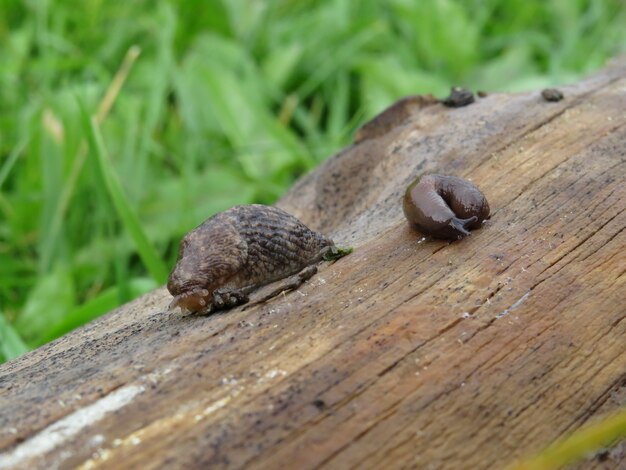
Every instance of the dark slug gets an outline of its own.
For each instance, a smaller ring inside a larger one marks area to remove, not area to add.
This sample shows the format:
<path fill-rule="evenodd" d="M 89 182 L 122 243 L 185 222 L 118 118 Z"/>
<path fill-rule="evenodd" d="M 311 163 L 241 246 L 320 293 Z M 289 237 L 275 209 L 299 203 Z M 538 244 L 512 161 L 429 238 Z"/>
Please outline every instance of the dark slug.
<path fill-rule="evenodd" d="M 464 179 L 452 176 L 432 174 L 415 179 L 407 188 L 403 201 L 403 210 L 408 221 L 420 231 L 425 234 L 438 238 L 452 240 L 459 240 L 470 234 L 469 230 L 480 227 L 481 223 L 489 217 L 490 210 L 488 202 L 482 192 L 472 183 Z"/>
<path fill-rule="evenodd" d="M 543 90 L 542 90 L 541 94 L 545 101 L 552 102 L 556 102 L 561 101 L 564 97 L 563 93 L 559 90 L 555 88 L 548 88 Z"/>
<path fill-rule="evenodd" d="M 254 204 L 234 207 L 211 217 L 184 237 L 181 242 L 178 260 L 169 277 L 167 288 L 174 298 L 169 308 L 181 307 L 182 311 L 199 312 L 209 312 L 242 304 L 248 301 L 247 294 L 258 287 L 294 274 L 322 259 L 326 252 L 334 248 L 334 241 L 308 228 L 297 219 L 284 211 L 275 207 Z"/>
<path fill-rule="evenodd" d="M 458 87 L 452 87 L 451 90 L 450 95 L 441 101 L 442 104 L 448 107 L 454 107 L 454 108 L 466 106 L 475 102 L 473 93 L 469 90 L 464 88 Z"/>

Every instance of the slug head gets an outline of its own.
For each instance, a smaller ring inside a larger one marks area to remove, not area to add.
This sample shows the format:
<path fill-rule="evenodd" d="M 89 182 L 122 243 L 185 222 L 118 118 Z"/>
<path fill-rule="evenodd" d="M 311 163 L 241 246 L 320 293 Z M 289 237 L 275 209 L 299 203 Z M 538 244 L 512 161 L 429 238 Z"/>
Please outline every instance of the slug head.
<path fill-rule="evenodd" d="M 205 273 L 200 272 L 194 262 L 193 258 L 189 256 L 182 256 L 178 261 L 171 273 L 168 280 L 167 286 L 168 290 L 174 298 L 168 307 L 170 311 L 179 306 L 183 312 L 196 312 L 205 311 L 210 308 L 213 288 L 211 280 Z"/>
<path fill-rule="evenodd" d="M 210 308 L 210 303 L 209 292 L 207 289 L 199 288 L 195 288 L 195 289 L 176 295 L 170 304 L 168 309 L 171 311 L 179 306 L 184 313 L 189 312 L 195 313 L 206 310 Z"/>
<path fill-rule="evenodd" d="M 466 219 L 462 219 L 455 216 L 449 222 L 446 227 L 439 231 L 438 236 L 440 238 L 452 240 L 459 240 L 470 235 L 470 230 L 477 221 L 479 217 L 473 216 Z"/>

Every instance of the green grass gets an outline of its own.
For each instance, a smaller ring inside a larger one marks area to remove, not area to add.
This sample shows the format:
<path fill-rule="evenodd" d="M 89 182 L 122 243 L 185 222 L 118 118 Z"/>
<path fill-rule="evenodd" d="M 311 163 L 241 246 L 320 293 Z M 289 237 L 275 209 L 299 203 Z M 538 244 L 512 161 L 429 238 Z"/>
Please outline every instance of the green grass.
<path fill-rule="evenodd" d="M 357 126 L 403 95 L 419 93 L 445 94 L 453 83 L 476 89 L 518 91 L 571 81 L 599 67 L 626 46 L 626 7 L 621 0 L 472 0 L 407 0 L 350 2 L 346 0 L 164 2 L 86 0 L 82 2 L 5 0 L 0 11 L 0 216 L 0 361 L 13 358 L 62 334 L 163 283 L 175 259 L 179 237 L 212 214 L 238 203 L 272 203 L 297 178 L 349 142 Z"/>
<path fill-rule="evenodd" d="M 558 470 L 567 465 L 574 464 L 586 458 L 593 458 L 596 452 L 610 447 L 626 436 L 626 406 L 607 416 L 598 422 L 588 424 L 556 441 L 534 456 L 520 462 L 516 462 L 508 466 L 505 470 Z"/>

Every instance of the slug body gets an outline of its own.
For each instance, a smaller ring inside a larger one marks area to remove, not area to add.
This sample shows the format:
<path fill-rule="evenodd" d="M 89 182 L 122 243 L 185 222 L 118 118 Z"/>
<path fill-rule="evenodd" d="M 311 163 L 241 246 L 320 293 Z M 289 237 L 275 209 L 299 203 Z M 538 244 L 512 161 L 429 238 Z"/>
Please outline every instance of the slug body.
<path fill-rule="evenodd" d="M 403 201 L 404 214 L 410 223 L 423 233 L 438 238 L 453 240 L 461 239 L 470 234 L 468 230 L 480 227 L 481 223 L 489 217 L 490 210 L 489 205 L 484 195 L 475 185 L 468 181 L 457 177 L 433 174 L 424 176 L 413 181 L 407 188 Z"/>
<path fill-rule="evenodd" d="M 293 274 L 320 260 L 328 247 L 334 247 L 333 241 L 308 228 L 297 219 L 279 208 L 261 205 L 236 206 L 213 216 L 185 236 L 181 242 L 178 260 L 169 277 L 167 288 L 174 298 L 169 308 L 180 306 L 183 311 L 201 312 L 238 305 L 247 301 L 247 293 L 255 288 Z"/>

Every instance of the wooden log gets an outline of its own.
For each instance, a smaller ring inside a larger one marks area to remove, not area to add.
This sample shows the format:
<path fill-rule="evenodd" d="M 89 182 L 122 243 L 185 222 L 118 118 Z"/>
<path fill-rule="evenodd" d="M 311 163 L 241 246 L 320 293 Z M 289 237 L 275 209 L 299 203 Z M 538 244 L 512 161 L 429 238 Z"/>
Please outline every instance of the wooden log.
<path fill-rule="evenodd" d="M 162 288 L 0 368 L 0 468 L 301 468 L 498 468 L 539 449 L 585 423 L 626 404 L 626 186 L 626 60 L 620 60 L 588 80 L 562 88 L 566 98 L 558 103 L 546 102 L 539 93 L 491 94 L 466 107 L 451 110 L 427 98 L 408 98 L 358 133 L 358 141 L 297 183 L 278 204 L 343 245 L 354 246 L 354 253 L 332 264 L 321 264 L 319 273 L 299 289 L 244 311 L 242 307 L 203 318 L 164 312 L 171 296 Z M 409 180 L 430 171 L 470 178 L 488 196 L 493 218 L 466 240 L 450 243 L 426 239 L 410 229 L 402 215 L 400 199 Z M 624 453 L 614 452 L 604 461 L 591 458 L 584 468 L 613 468 L 626 465 Z"/>

